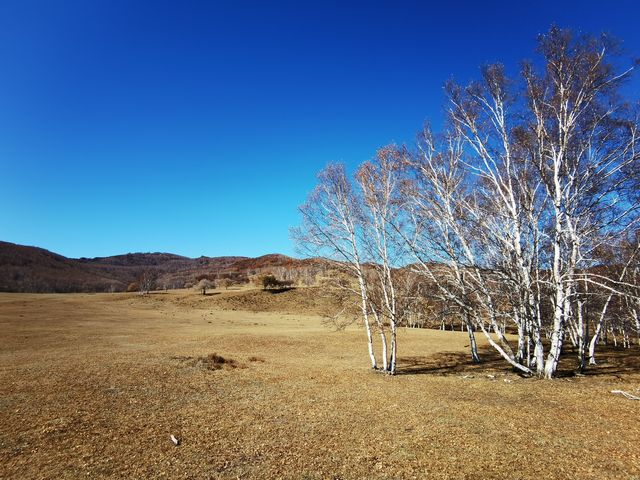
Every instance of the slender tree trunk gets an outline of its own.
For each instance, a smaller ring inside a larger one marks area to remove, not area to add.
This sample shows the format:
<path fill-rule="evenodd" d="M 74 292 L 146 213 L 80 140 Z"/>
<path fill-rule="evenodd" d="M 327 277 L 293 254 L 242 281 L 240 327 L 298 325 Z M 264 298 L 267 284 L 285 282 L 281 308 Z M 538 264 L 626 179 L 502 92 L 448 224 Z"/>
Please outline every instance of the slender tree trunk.
<path fill-rule="evenodd" d="M 391 325 L 391 351 L 390 366 L 389 371 L 393 376 L 396 372 L 397 354 L 397 327 L 395 321 L 396 320 L 392 320 Z"/>
<path fill-rule="evenodd" d="M 373 341 L 370 323 L 369 322 L 368 315 L 364 315 L 364 321 L 367 338 L 368 351 L 370 358 L 372 369 L 377 369 L 377 364 L 374 351 L 373 345 Z"/>
<path fill-rule="evenodd" d="M 469 339 L 472 362 L 475 363 L 480 363 L 480 359 L 478 354 L 477 343 L 475 337 L 474 329 L 471 322 L 468 312 L 464 312 L 464 322 L 465 322 Z"/>
<path fill-rule="evenodd" d="M 514 319 L 517 326 L 518 332 L 518 346 L 516 356 L 516 362 L 527 365 L 528 361 L 525 361 L 525 350 L 526 346 L 525 339 L 525 327 L 523 324 L 523 318 L 516 312 L 514 312 Z"/>
<path fill-rule="evenodd" d="M 553 257 L 552 284 L 555 295 L 553 329 L 551 334 L 550 349 L 545 363 L 544 372 L 545 378 L 550 379 L 554 377 L 556 372 L 562 349 L 566 316 L 567 312 L 565 310 L 567 306 L 566 292 L 562 274 L 562 244 L 564 236 L 562 226 L 563 215 L 561 205 L 562 205 L 561 188 L 559 178 L 559 174 L 561 158 L 557 157 L 554 160 L 554 220 L 555 224 L 554 228 Z"/>
<path fill-rule="evenodd" d="M 544 368 L 544 374 L 545 378 L 550 379 L 554 377 L 556 372 L 559 359 L 561 352 L 563 340 L 564 322 L 564 306 L 565 308 L 564 290 L 560 278 L 559 272 L 554 272 L 556 277 L 556 281 L 554 285 L 556 292 L 555 298 L 554 315 L 553 327 L 551 335 L 550 346 Z"/>
<path fill-rule="evenodd" d="M 577 307 L 577 319 L 578 323 L 577 328 L 578 354 L 578 371 L 581 373 L 585 371 L 586 365 L 586 349 L 587 339 L 585 333 L 585 327 L 583 315 L 584 302 L 579 299 Z"/>
<path fill-rule="evenodd" d="M 605 302 L 602 309 L 600 313 L 599 319 L 593 336 L 589 344 L 589 365 L 595 365 L 597 364 L 595 356 L 595 352 L 596 346 L 600 338 L 601 333 L 605 322 L 606 314 L 609 305 L 613 295 L 611 293 Z"/>
<path fill-rule="evenodd" d="M 498 344 L 493 338 L 490 331 L 488 331 L 481 320 L 474 314 L 474 321 L 481 330 L 487 340 L 492 347 L 497 350 L 500 355 L 510 364 L 516 369 L 528 374 L 532 373 L 529 368 L 517 362 L 514 357 L 513 353 L 508 344 L 504 343 L 505 339 L 501 339 L 501 344 Z M 494 331 L 498 337 L 500 334 L 495 321 L 492 321 Z"/>
<path fill-rule="evenodd" d="M 367 339 L 368 353 L 369 353 L 372 369 L 377 369 L 377 364 L 373 346 L 373 341 L 371 327 L 369 319 L 368 310 L 367 300 L 366 287 L 362 278 L 361 275 L 358 277 L 360 289 L 361 297 L 361 310 L 363 317 Z"/>
<path fill-rule="evenodd" d="M 383 364 L 382 369 L 385 373 L 389 371 L 388 358 L 388 349 L 386 336 L 383 330 L 381 330 L 380 333 L 381 342 L 382 346 L 382 356 Z"/>

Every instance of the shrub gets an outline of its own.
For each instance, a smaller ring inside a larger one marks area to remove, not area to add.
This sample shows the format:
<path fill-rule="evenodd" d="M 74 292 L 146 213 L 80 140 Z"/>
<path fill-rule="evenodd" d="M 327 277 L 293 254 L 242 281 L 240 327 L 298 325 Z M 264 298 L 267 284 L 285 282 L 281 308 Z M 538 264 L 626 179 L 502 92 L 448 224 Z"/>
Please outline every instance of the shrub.
<path fill-rule="evenodd" d="M 266 289 L 279 286 L 279 283 L 275 276 L 271 275 L 265 275 L 262 279 L 262 283 L 263 289 Z"/>
<path fill-rule="evenodd" d="M 217 370 L 222 369 L 225 365 L 231 368 L 237 368 L 237 362 L 232 359 L 226 359 L 216 353 L 212 353 L 204 357 L 199 357 L 197 361 L 197 366 L 201 366 L 209 370 Z"/>

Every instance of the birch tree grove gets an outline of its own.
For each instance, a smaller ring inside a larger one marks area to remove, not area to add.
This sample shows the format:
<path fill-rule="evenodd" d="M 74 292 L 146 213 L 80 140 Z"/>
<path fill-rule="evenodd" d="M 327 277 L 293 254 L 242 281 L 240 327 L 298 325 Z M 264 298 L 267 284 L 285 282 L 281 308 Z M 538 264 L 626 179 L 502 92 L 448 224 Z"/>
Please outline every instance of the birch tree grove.
<path fill-rule="evenodd" d="M 554 378 L 562 356 L 573 356 L 578 372 L 597 362 L 597 348 L 609 335 L 623 347 L 640 346 L 639 233 L 639 167 L 638 109 L 624 100 L 620 89 L 634 69 L 621 67 L 614 43 L 603 37 L 574 36 L 570 31 L 554 28 L 538 39 L 538 61 L 524 63 L 520 75 L 511 80 L 501 65 L 484 66 L 480 80 L 464 87 L 451 82 L 446 85 L 447 116 L 442 133 L 436 134 L 426 127 L 419 135 L 416 148 L 385 147 L 350 180 L 343 167 L 329 166 L 320 176 L 320 185 L 301 209 L 304 220 L 297 237 L 302 245 L 319 247 L 314 253 L 341 261 L 353 276 L 354 293 L 358 295 L 373 368 L 377 367 L 371 339 L 376 331 L 381 337 L 383 370 L 395 373 L 397 361 L 397 332 L 415 307 L 438 304 L 455 315 L 469 336 L 471 361 L 481 361 L 475 336 L 479 333 L 514 369 L 524 374 Z"/>
<path fill-rule="evenodd" d="M 374 350 L 368 293 L 364 268 L 361 257 L 362 230 L 360 226 L 361 212 L 350 181 L 347 177 L 343 165 L 329 165 L 318 176 L 319 183 L 315 190 L 311 193 L 307 202 L 299 208 L 303 218 L 302 226 L 293 230 L 292 235 L 301 246 L 311 255 L 320 256 L 332 261 L 352 275 L 357 284 L 355 288 L 348 283 L 342 286 L 351 290 L 359 299 L 359 303 L 366 334 L 368 350 L 372 368 L 377 370 L 378 366 Z M 381 329 L 380 334 L 383 351 L 383 370 L 388 370 L 386 332 Z"/>
<path fill-rule="evenodd" d="M 401 265 L 403 257 L 402 244 L 397 234 L 397 223 L 402 219 L 400 190 L 402 179 L 403 153 L 392 147 L 386 147 L 378 151 L 375 161 L 363 163 L 356 175 L 356 181 L 362 193 L 362 210 L 363 244 L 371 278 L 367 283 L 369 290 L 368 296 L 370 309 L 376 320 L 376 324 L 385 326 L 390 332 L 390 346 L 388 372 L 395 375 L 397 362 L 397 332 L 407 310 L 404 300 L 408 297 L 407 287 L 411 284 L 406 281 L 406 273 L 394 267 Z"/>

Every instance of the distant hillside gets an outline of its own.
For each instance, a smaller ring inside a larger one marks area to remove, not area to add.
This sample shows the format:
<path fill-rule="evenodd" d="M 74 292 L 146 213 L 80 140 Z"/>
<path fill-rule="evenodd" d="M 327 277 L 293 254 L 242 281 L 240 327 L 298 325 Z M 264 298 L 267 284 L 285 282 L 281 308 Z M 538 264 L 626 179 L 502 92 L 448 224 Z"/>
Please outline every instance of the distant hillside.
<path fill-rule="evenodd" d="M 251 275 L 268 272 L 282 279 L 309 283 L 315 280 L 315 276 L 326 269 L 324 262 L 316 259 L 301 260 L 277 254 L 271 254 L 256 258 L 240 257 L 208 257 L 190 258 L 168 253 L 132 253 L 108 257 L 71 259 L 37 247 L 24 246 L 0 241 L 0 291 L 45 293 L 50 292 L 91 292 L 124 291 L 146 271 L 155 278 L 155 288 L 182 288 L 202 277 L 217 278 L 229 278 L 237 282 L 246 282 Z"/>

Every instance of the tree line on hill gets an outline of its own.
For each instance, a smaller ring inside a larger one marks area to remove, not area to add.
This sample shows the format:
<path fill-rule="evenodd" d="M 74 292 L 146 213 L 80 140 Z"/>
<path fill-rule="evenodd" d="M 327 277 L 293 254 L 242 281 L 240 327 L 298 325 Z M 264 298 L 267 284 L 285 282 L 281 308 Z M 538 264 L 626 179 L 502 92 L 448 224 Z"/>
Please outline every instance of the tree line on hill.
<path fill-rule="evenodd" d="M 536 62 L 523 62 L 518 78 L 510 78 L 501 64 L 483 66 L 481 79 L 463 87 L 453 82 L 446 83 L 447 113 L 442 131 L 436 134 L 427 125 L 419 134 L 415 147 L 390 145 L 380 149 L 373 160 L 361 164 L 352 179 L 341 164 L 331 164 L 318 174 L 318 185 L 301 208 L 302 224 L 292 234 L 307 254 L 324 257 L 344 273 L 334 282 L 358 300 L 372 368 L 391 374 L 397 370 L 399 326 L 420 324 L 422 315 L 450 318 L 468 333 L 471 359 L 480 362 L 475 335 L 482 335 L 507 363 L 522 374 L 554 378 L 561 357 L 574 354 L 576 370 L 581 372 L 597 361 L 596 349 L 606 335 L 627 346 L 640 343 L 639 241 L 640 149 L 638 106 L 624 99 L 622 87 L 635 67 L 624 67 L 615 43 L 605 36 L 580 36 L 556 27 L 539 37 Z"/>
<path fill-rule="evenodd" d="M 218 288 L 228 290 L 230 287 L 251 284 L 264 290 L 282 290 L 292 288 L 296 283 L 292 280 L 281 280 L 268 271 L 268 273 L 261 273 L 250 275 L 210 274 L 203 274 L 196 276 L 195 282 L 186 282 L 183 288 L 194 289 L 206 295 L 207 290 L 212 290 Z M 127 288 L 126 292 L 138 292 L 142 294 L 149 294 L 152 290 L 162 289 L 159 285 L 157 280 L 158 274 L 151 270 L 143 270 L 135 281 L 130 283 Z"/>

